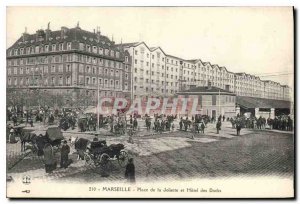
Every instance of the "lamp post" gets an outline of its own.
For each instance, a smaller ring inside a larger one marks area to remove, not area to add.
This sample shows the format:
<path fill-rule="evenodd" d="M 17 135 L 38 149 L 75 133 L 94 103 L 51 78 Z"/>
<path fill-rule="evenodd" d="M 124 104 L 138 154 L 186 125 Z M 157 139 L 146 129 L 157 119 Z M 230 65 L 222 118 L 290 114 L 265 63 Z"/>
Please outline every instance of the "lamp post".
<path fill-rule="evenodd" d="M 96 105 L 97 109 L 97 132 L 99 132 L 99 93 L 100 89 L 99 78 L 98 80 L 97 95 L 97 107 Z"/>

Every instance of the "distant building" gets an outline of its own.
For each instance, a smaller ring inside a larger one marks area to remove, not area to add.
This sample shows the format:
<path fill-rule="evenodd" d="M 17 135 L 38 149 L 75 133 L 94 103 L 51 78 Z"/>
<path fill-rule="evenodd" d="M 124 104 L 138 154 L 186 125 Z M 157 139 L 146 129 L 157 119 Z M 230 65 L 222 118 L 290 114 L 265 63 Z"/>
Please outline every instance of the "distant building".
<path fill-rule="evenodd" d="M 97 96 L 98 84 L 100 89 L 99 96 L 120 97 L 130 97 L 131 77 L 131 57 L 128 52 L 116 46 L 114 41 L 105 36 L 101 35 L 100 28 L 93 32 L 83 30 L 78 26 L 70 29 L 62 26 L 61 30 L 51 31 L 49 24 L 46 30 L 39 30 L 34 34 L 28 34 L 26 31 L 11 47 L 7 49 L 7 89 L 22 89 L 28 91 L 35 89 L 42 91 L 66 95 L 85 97 L 90 101 Z"/>
<path fill-rule="evenodd" d="M 221 115 L 226 117 L 233 117 L 237 115 L 236 110 L 236 94 L 231 92 L 228 90 L 221 89 L 217 87 L 213 86 L 210 85 L 206 86 L 195 87 L 188 90 L 181 91 L 177 93 L 179 99 L 180 98 L 190 98 L 192 99 L 197 98 L 198 102 L 197 112 L 198 111 L 203 115 L 207 115 L 211 117 L 214 117 L 215 119 Z"/>
<path fill-rule="evenodd" d="M 280 85 L 279 83 L 271 81 L 263 81 L 257 76 L 245 73 L 236 73 L 230 72 L 225 66 L 219 67 L 218 65 L 207 62 L 203 62 L 199 59 L 188 60 L 167 54 L 159 47 L 150 47 L 144 42 L 136 42 L 116 45 L 128 51 L 132 57 L 133 63 L 132 68 L 133 69 L 132 76 L 133 82 L 132 92 L 134 97 L 143 97 L 147 98 L 148 96 L 165 97 L 170 97 L 176 93 L 194 86 L 207 86 L 210 81 L 211 85 L 223 89 L 227 89 L 239 96 L 245 96 L 261 98 L 266 98 L 280 100 L 291 100 L 291 88 L 285 85 Z"/>

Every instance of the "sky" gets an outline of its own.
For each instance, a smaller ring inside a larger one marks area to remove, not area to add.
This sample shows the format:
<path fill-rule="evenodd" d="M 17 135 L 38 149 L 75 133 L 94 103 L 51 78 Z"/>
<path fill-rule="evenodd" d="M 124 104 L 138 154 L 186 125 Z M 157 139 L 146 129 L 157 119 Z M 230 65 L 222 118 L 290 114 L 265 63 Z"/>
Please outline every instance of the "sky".
<path fill-rule="evenodd" d="M 46 29 L 49 21 L 51 30 L 57 30 L 64 26 L 70 28 L 75 27 L 78 21 L 81 28 L 93 32 L 99 25 L 102 34 L 114 39 L 115 43 L 122 43 L 143 41 L 151 47 L 161 46 L 165 53 L 187 59 L 197 59 L 224 67 L 233 72 L 244 72 L 259 76 L 264 80 L 271 80 L 292 86 L 294 69 L 293 12 L 292 7 L 7 7 L 7 48 L 13 44 L 22 34 L 27 26 L 27 33 L 34 33 L 39 29 Z"/>

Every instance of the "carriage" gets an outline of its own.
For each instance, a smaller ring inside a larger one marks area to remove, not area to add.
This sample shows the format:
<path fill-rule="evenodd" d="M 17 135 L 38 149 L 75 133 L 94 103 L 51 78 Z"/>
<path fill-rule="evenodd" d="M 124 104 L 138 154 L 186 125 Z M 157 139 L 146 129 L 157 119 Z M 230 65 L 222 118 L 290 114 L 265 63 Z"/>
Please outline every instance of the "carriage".
<path fill-rule="evenodd" d="M 111 161 L 118 161 L 119 166 L 123 167 L 127 164 L 128 160 L 128 154 L 124 149 L 124 145 L 119 143 L 120 144 L 114 144 L 107 146 L 106 141 L 104 140 L 97 141 L 99 140 L 95 139 L 93 140 L 95 141 L 90 141 L 86 139 L 82 138 L 79 138 L 75 143 L 75 148 L 77 151 L 79 155 L 79 157 L 85 161 L 86 165 L 92 168 L 97 171 L 106 171 L 110 170 L 111 166 Z"/>
<path fill-rule="evenodd" d="M 24 151 L 26 150 L 26 143 L 31 143 L 33 152 L 37 152 L 38 156 L 44 155 L 43 154 L 43 149 L 48 142 L 52 147 L 58 147 L 61 143 L 61 142 L 64 138 L 61 131 L 59 127 L 54 126 L 50 126 L 45 130 L 37 130 L 30 132 L 23 131 L 20 138 L 21 140 L 21 150 Z"/>

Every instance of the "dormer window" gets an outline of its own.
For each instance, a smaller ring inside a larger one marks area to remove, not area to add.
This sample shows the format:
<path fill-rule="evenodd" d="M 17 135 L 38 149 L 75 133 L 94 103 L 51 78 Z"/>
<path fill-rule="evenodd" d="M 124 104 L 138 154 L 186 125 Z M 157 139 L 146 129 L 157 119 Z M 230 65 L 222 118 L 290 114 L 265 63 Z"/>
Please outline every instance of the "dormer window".
<path fill-rule="evenodd" d="M 49 50 L 49 45 L 45 45 L 45 52 L 48 52 Z"/>
<path fill-rule="evenodd" d="M 63 49 L 63 43 L 60 43 L 59 46 L 59 50 L 62 51 Z"/>
<path fill-rule="evenodd" d="M 86 45 L 86 49 L 89 53 L 90 51 L 90 46 L 88 45 Z"/>
<path fill-rule="evenodd" d="M 67 45 L 67 50 L 71 50 L 71 42 L 68 42 Z"/>
<path fill-rule="evenodd" d="M 93 53 L 97 53 L 97 46 L 93 46 Z"/>
<path fill-rule="evenodd" d="M 101 54 L 102 56 L 103 52 L 103 50 L 100 46 L 99 50 L 99 54 Z"/>
<path fill-rule="evenodd" d="M 52 51 L 56 51 L 56 44 L 53 44 L 52 47 Z"/>

